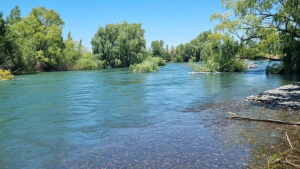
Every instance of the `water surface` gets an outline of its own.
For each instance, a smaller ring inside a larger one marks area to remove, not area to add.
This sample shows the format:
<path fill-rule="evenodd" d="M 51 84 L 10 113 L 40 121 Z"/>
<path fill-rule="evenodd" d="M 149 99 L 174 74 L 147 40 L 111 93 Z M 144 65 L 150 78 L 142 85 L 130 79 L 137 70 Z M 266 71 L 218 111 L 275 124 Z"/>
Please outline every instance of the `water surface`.
<path fill-rule="evenodd" d="M 0 83 L 0 168 L 255 168 L 265 166 L 268 156 L 284 148 L 278 138 L 282 136 L 285 131 L 289 131 L 291 139 L 298 140 L 299 128 L 291 126 L 229 120 L 227 112 L 232 111 L 239 114 L 259 118 L 269 118 L 285 120 L 295 120 L 299 119 L 298 113 L 291 110 L 269 109 L 263 110 L 257 106 L 252 106 L 242 101 L 244 97 L 286 84 L 295 83 L 298 79 L 294 77 L 274 75 L 267 75 L 263 72 L 267 62 L 258 60 L 259 67 L 243 73 L 195 74 L 189 74 L 191 68 L 185 64 L 168 64 L 164 67 L 160 68 L 158 73 L 140 74 L 130 74 L 127 69 L 110 69 L 95 71 L 76 71 L 43 73 L 31 75 L 15 76 L 15 81 L 5 81 Z"/>

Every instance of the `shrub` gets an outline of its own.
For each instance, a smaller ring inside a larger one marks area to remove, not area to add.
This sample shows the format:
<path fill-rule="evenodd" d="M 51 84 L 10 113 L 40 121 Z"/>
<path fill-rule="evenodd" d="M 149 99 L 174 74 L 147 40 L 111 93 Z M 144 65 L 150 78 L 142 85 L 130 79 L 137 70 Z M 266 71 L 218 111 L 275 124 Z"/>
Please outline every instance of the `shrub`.
<path fill-rule="evenodd" d="M 107 62 L 102 60 L 98 60 L 96 57 L 92 56 L 93 57 L 86 58 L 82 58 L 77 61 L 75 66 L 74 67 L 75 69 L 84 70 L 94 70 L 106 68 L 108 64 L 107 63 Z"/>
<path fill-rule="evenodd" d="M 133 72 L 132 73 L 136 72 L 140 73 L 157 72 L 158 70 L 158 66 L 164 66 L 166 64 L 164 60 L 162 58 L 156 57 L 149 57 L 141 63 L 139 64 L 130 65 L 129 70 L 129 72 Z"/>
<path fill-rule="evenodd" d="M 8 80 L 12 80 L 14 76 L 12 74 L 10 70 L 4 70 L 0 69 L 0 80 L 4 80 L 2 79 Z"/>

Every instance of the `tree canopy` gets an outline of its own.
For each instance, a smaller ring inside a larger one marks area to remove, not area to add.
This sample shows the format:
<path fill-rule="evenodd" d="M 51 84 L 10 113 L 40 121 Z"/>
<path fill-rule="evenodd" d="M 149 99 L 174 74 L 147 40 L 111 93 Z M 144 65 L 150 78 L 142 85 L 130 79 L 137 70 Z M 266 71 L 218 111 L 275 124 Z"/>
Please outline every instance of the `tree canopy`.
<path fill-rule="evenodd" d="M 278 72 L 285 73 L 300 73 L 300 60 L 299 56 L 300 52 L 300 44 L 299 40 L 300 32 L 299 26 L 300 22 L 299 7 L 300 9 L 300 1 L 296 0 L 222 0 L 223 4 L 228 11 L 224 14 L 216 13 L 211 16 L 211 19 L 219 19 L 221 23 L 216 26 L 215 30 L 226 31 L 233 34 L 237 37 L 246 42 L 257 41 L 268 54 L 280 54 L 282 57 L 282 69 Z M 232 16 L 232 12 L 234 13 L 234 17 Z"/>
<path fill-rule="evenodd" d="M 81 42 L 77 42 L 72 39 L 70 32 L 67 39 L 63 41 L 62 32 L 64 22 L 58 13 L 51 9 L 46 9 L 45 7 L 33 8 L 27 17 L 21 17 L 21 11 L 18 6 L 14 7 L 4 21 L 1 13 L 0 18 L 0 68 L 11 69 L 13 73 L 30 73 L 38 71 L 67 70 L 72 69 L 83 55 L 89 51 L 81 49 L 85 48 L 81 44 Z"/>
<path fill-rule="evenodd" d="M 128 67 L 132 64 L 139 63 L 143 61 L 143 55 L 145 51 L 146 47 L 146 41 L 144 37 L 145 30 L 142 28 L 140 23 L 132 23 L 130 24 L 125 21 L 119 24 L 108 24 L 104 27 L 100 27 L 94 36 L 91 41 L 93 53 L 101 60 L 106 61 L 109 66 L 114 67 Z"/>

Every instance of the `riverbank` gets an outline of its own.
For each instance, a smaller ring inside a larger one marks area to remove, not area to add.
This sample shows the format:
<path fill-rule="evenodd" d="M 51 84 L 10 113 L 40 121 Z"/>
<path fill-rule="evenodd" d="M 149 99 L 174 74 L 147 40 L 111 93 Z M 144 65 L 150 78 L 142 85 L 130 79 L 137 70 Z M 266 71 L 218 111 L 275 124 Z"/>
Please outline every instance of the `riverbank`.
<path fill-rule="evenodd" d="M 288 109 L 300 110 L 300 82 L 296 83 L 282 86 L 281 87 L 270 90 L 265 91 L 256 95 L 252 95 L 245 98 L 244 100 L 251 103 L 255 104 L 264 105 L 269 105 L 277 107 L 280 107 Z"/>

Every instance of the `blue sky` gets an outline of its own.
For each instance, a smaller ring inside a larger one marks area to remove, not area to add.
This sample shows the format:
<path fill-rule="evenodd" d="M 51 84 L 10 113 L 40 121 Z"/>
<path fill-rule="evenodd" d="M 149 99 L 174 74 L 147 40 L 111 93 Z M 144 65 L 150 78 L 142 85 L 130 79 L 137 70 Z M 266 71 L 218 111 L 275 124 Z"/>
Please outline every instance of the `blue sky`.
<path fill-rule="evenodd" d="M 214 28 L 218 21 L 210 22 L 209 17 L 215 12 L 225 12 L 221 4 L 221 0 L 85 0 L 15 0 L 5 0 L 1 5 L 0 11 L 3 11 L 4 16 L 9 15 L 11 9 L 17 4 L 20 8 L 23 16 L 27 16 L 33 7 L 38 7 L 43 6 L 49 9 L 53 9 L 60 14 L 65 23 L 63 30 L 64 38 L 66 38 L 68 32 L 71 31 L 73 39 L 78 40 L 82 39 L 85 46 L 91 49 L 90 41 L 100 26 L 104 26 L 108 23 L 118 23 L 125 20 L 130 23 L 142 23 L 142 28 L 145 29 L 145 38 L 147 42 L 147 47 L 150 47 L 151 42 L 154 40 L 162 40 L 170 46 L 176 46 L 182 43 L 186 43 L 193 39 L 201 32 Z"/>

